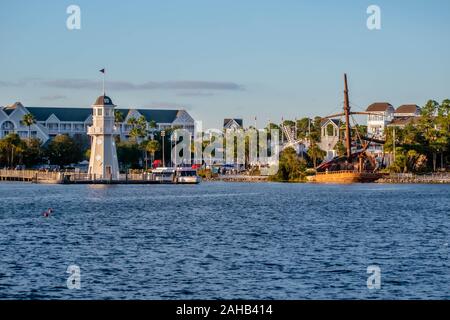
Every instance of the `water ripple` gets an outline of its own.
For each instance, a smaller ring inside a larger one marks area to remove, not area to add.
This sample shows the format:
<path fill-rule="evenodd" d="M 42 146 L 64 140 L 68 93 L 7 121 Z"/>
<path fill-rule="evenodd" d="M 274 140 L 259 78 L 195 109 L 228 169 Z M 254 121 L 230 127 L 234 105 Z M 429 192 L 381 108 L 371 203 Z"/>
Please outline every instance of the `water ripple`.
<path fill-rule="evenodd" d="M 449 260 L 450 186 L 418 185 L 369 185 L 329 186 L 295 184 L 272 184 L 206 183 L 196 186 L 116 186 L 94 187 L 82 185 L 67 186 L 8 183 L 0 186 L 0 298 L 7 299 L 406 299 L 450 299 Z M 382 272 L 382 290 L 370 292 L 366 286 L 368 265 L 380 265 Z M 81 290 L 69 290 L 66 285 L 68 266 L 74 264 L 81 267 Z M 44 218 L 41 212 L 52 207 L 55 212 L 50 218 Z"/>

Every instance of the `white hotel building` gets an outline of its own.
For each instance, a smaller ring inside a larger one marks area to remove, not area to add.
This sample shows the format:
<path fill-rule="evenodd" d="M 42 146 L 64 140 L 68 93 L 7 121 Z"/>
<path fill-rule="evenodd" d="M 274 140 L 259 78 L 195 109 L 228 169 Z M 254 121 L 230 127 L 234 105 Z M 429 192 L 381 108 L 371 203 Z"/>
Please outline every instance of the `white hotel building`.
<path fill-rule="evenodd" d="M 30 129 L 31 136 L 38 138 L 44 143 L 53 137 L 59 134 L 67 134 L 71 136 L 82 135 L 87 135 L 88 127 L 92 125 L 92 108 L 88 107 L 84 108 L 54 107 L 28 107 L 24 106 L 19 102 L 4 107 L 0 107 L 0 139 L 11 133 L 17 133 L 20 137 L 24 138 L 28 137 L 29 132 L 29 128 L 21 123 L 24 115 L 30 113 L 35 117 L 36 124 L 32 125 Z M 186 110 L 180 109 L 176 110 L 160 109 L 116 109 L 122 113 L 124 121 L 118 124 L 120 132 L 121 139 L 128 139 L 131 128 L 127 123 L 130 118 L 138 119 L 142 116 L 146 117 L 147 122 L 155 121 L 157 130 L 176 127 L 180 127 L 189 130 L 193 135 L 194 129 L 194 120 Z"/>

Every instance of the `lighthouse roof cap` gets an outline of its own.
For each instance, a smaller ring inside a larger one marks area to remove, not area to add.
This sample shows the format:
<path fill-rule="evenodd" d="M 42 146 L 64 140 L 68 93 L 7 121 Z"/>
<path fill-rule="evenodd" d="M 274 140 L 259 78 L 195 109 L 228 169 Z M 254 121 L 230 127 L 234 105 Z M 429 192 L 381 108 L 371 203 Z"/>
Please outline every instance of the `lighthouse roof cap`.
<path fill-rule="evenodd" d="M 110 97 L 109 97 L 105 95 L 102 95 L 98 97 L 94 103 L 94 105 L 108 105 L 112 106 L 114 105 Z"/>

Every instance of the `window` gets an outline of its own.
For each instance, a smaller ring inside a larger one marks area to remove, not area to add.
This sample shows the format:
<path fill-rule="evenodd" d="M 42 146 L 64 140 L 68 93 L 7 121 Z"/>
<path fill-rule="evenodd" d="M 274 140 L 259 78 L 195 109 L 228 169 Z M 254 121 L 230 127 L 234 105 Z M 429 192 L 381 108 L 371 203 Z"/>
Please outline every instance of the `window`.
<path fill-rule="evenodd" d="M 98 116 L 102 116 L 102 109 L 97 109 L 97 114 Z"/>
<path fill-rule="evenodd" d="M 180 176 L 185 177 L 190 177 L 198 175 L 196 173 L 196 171 L 181 171 L 180 174 Z"/>
<path fill-rule="evenodd" d="M 334 131 L 334 127 L 331 123 L 327 125 L 327 136 L 334 136 L 335 130 Z"/>
<path fill-rule="evenodd" d="M 61 129 L 65 131 L 71 131 L 71 124 L 61 124 Z"/>
<path fill-rule="evenodd" d="M 5 130 L 14 130 L 14 124 L 10 121 L 5 121 L 2 125 L 2 129 Z"/>
<path fill-rule="evenodd" d="M 57 123 L 48 123 L 47 126 L 49 130 L 57 131 L 59 126 Z"/>

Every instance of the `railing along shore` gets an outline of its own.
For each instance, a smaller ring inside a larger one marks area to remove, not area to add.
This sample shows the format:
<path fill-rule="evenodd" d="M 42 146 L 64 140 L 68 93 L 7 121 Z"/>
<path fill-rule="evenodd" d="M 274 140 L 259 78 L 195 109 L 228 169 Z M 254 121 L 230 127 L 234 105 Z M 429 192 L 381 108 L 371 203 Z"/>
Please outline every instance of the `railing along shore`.
<path fill-rule="evenodd" d="M 57 183 L 62 180 L 62 172 L 49 172 L 33 170 L 18 170 L 0 169 L 0 180 L 5 181 L 46 181 L 50 182 Z"/>
<path fill-rule="evenodd" d="M 392 173 L 388 175 L 377 181 L 383 183 L 398 183 L 433 184 L 445 184 L 450 183 L 450 173 L 434 173 L 424 174 L 402 173 Z"/>
<path fill-rule="evenodd" d="M 332 174 L 330 173 L 334 174 L 349 173 L 359 173 L 359 171 L 353 170 L 341 170 L 339 171 L 329 171 L 321 172 L 317 172 L 316 175 L 321 175 Z"/>
<path fill-rule="evenodd" d="M 52 183 L 56 184 L 61 183 L 85 183 L 106 182 L 113 180 L 110 178 L 105 178 L 99 175 L 94 174 L 71 172 L 72 171 L 60 172 L 32 170 L 20 170 L 0 169 L 0 181 L 20 181 L 40 183 Z M 128 173 L 124 174 L 120 174 L 118 181 L 124 183 L 146 182 L 148 183 L 156 181 L 154 175 L 150 173 Z"/>

